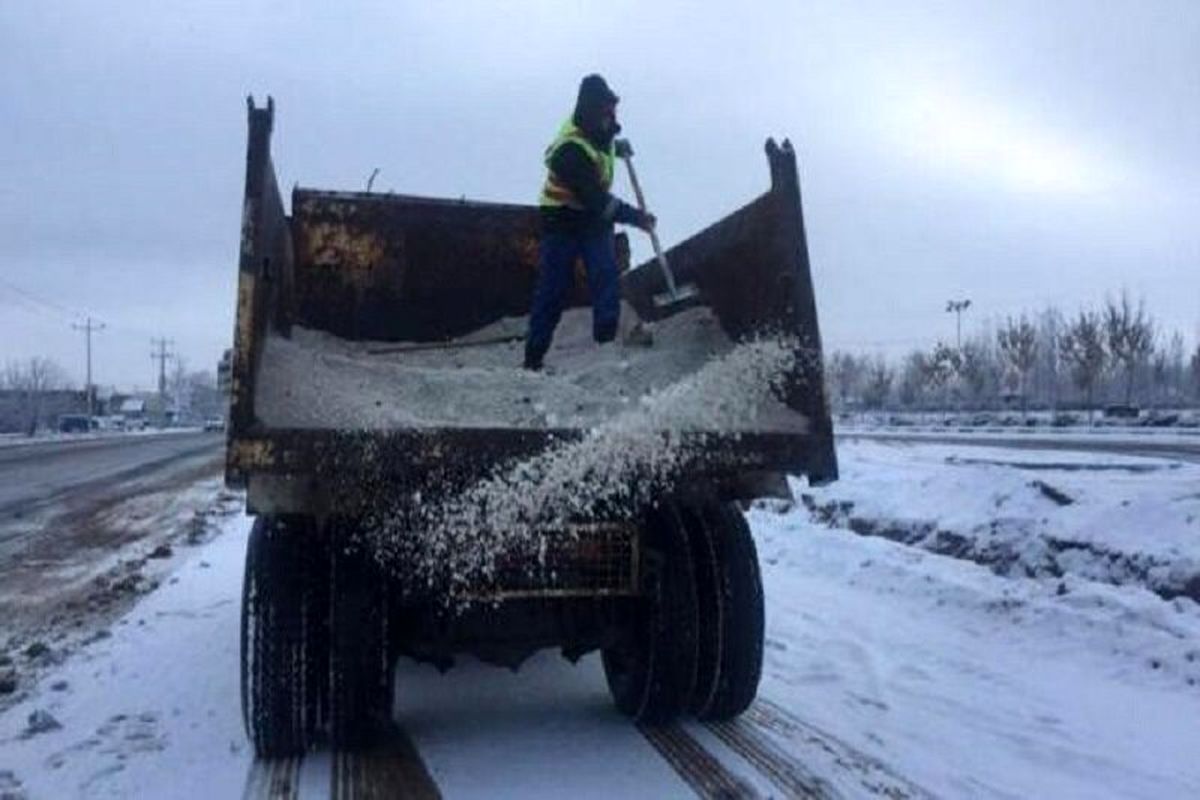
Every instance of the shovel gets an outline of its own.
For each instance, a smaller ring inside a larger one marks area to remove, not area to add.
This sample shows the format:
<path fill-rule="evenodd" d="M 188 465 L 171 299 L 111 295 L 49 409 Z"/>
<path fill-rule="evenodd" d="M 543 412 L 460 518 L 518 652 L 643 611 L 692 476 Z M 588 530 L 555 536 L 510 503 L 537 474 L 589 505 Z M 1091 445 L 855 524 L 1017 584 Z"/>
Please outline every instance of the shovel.
<path fill-rule="evenodd" d="M 648 232 L 668 290 L 654 296 L 653 301 L 656 307 L 663 308 L 678 306 L 698 297 L 700 292 L 694 284 L 687 284 L 681 287 L 677 286 L 672 272 L 669 266 L 655 229 L 651 228 Z M 646 214 L 646 204 L 632 161 L 633 150 L 628 140 L 618 140 L 615 144 L 616 153 L 625 162 L 640 210 Z"/>

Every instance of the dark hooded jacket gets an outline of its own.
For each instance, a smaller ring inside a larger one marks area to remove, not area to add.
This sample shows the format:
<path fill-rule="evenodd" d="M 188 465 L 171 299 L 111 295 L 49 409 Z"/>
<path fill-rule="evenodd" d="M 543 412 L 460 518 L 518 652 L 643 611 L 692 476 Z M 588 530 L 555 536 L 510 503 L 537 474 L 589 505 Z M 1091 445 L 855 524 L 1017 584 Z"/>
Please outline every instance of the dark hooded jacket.
<path fill-rule="evenodd" d="M 615 223 L 634 224 L 641 215 L 637 209 L 613 197 L 601 184 L 595 164 L 582 147 L 570 141 L 559 146 L 551 158 L 549 167 L 559 182 L 567 186 L 585 208 L 581 210 L 562 206 L 541 208 L 543 229 L 548 232 L 582 235 L 601 233 Z M 606 106 L 617 102 L 618 98 L 599 75 L 588 75 L 581 83 L 572 119 L 592 144 L 600 149 L 607 149 L 620 129 L 619 125 L 609 132 L 603 129 L 603 111 Z"/>

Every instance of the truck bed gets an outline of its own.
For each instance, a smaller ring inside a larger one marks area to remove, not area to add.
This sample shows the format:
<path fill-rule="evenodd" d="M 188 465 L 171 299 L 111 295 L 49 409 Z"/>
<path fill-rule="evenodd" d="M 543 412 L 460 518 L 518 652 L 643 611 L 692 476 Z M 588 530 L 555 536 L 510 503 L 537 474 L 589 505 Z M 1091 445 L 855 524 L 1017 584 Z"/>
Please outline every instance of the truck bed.
<path fill-rule="evenodd" d="M 728 497 L 763 493 L 763 475 L 803 474 L 816 483 L 837 477 L 832 432 L 823 387 L 820 346 L 792 151 L 767 143 L 773 187 L 758 199 L 668 251 L 680 281 L 698 284 L 702 304 L 679 313 L 665 313 L 650 301 L 662 288 L 661 277 L 650 264 L 628 271 L 628 245 L 619 236 L 626 324 L 636 316 L 653 323 L 655 342 L 651 348 L 593 344 L 585 280 L 579 280 L 547 361 L 554 374 L 529 374 L 520 369 L 520 342 L 447 349 L 444 344 L 522 334 L 536 272 L 538 219 L 536 207 L 296 188 L 286 213 L 270 159 L 272 106 L 251 110 L 226 482 L 250 488 L 250 510 L 368 509 L 379 496 L 448 490 L 487 477 L 498 467 L 584 438 L 625 419 L 651 398 L 732 358 L 761 336 L 786 337 L 796 351 L 774 393 L 765 392 L 760 373 L 743 370 L 745 387 L 727 376 L 697 383 L 681 413 L 661 413 L 644 433 L 683 448 L 677 478 L 726 485 Z"/>
<path fill-rule="evenodd" d="M 544 373 L 532 373 L 520 368 L 526 318 L 511 318 L 444 343 L 417 345 L 346 340 L 321 331 L 294 326 L 289 337 L 271 333 L 266 339 L 256 382 L 256 416 L 267 427 L 366 430 L 449 427 L 542 429 L 556 427 L 593 428 L 637 408 L 643 396 L 662 390 L 704 367 L 712 359 L 735 349 L 709 308 L 698 306 L 655 326 L 651 346 L 593 343 L 589 309 L 571 309 L 564 316 Z M 762 430 L 765 424 L 780 430 L 802 430 L 803 416 L 776 402 L 770 404 L 771 420 L 750 412 L 732 422 L 737 430 Z M 627 318 L 636 313 L 626 308 Z"/>

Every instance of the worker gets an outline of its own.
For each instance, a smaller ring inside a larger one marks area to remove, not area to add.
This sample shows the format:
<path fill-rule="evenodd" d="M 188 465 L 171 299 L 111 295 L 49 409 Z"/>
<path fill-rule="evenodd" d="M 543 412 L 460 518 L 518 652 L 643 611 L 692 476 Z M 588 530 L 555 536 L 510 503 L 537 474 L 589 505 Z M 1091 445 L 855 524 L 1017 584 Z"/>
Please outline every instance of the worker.
<path fill-rule="evenodd" d="M 614 223 L 634 225 L 648 231 L 655 226 L 655 217 L 616 198 L 610 193 L 617 155 L 614 140 L 620 128 L 615 115 L 619 98 L 600 75 L 592 74 L 582 79 L 575 108 L 545 152 L 546 178 L 540 198 L 542 233 L 539 251 L 539 269 L 526 341 L 524 368 L 535 371 L 541 370 L 574 280 L 574 264 L 581 255 L 585 265 L 593 312 L 593 337 L 598 344 L 612 341 L 617 335 L 620 310 L 620 286 L 615 252 Z"/>

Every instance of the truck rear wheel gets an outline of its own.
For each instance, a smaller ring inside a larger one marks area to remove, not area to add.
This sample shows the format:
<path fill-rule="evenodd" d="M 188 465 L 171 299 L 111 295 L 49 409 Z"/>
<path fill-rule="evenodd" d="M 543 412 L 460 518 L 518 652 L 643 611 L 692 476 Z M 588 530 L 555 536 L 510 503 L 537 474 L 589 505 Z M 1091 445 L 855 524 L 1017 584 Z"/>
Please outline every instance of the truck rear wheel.
<path fill-rule="evenodd" d="M 702 635 L 696 688 L 690 708 L 699 719 L 707 721 L 729 720 L 745 711 L 755 698 L 761 675 L 764 631 L 763 591 L 755 544 L 743 514 L 736 504 L 713 501 L 685 513 L 695 555 Z"/>
<path fill-rule="evenodd" d="M 685 711 L 696 679 L 698 615 L 693 567 L 686 530 L 674 506 L 665 505 L 651 511 L 643 530 L 645 567 L 649 594 L 633 613 L 621 642 L 602 651 L 602 659 L 608 684 L 616 706 L 622 713 L 639 722 L 658 723 L 670 721 Z"/>
<path fill-rule="evenodd" d="M 327 589 L 328 551 L 311 518 L 299 516 L 259 516 L 251 531 L 246 555 L 241 622 L 241 689 L 243 716 L 247 733 L 259 757 L 277 757 L 302 753 L 312 745 L 324 726 L 328 653 L 328 598 Z"/>
<path fill-rule="evenodd" d="M 389 644 L 389 598 L 387 578 L 367 553 L 349 541 L 348 531 L 337 531 L 334 537 L 332 565 L 332 635 L 330 669 L 330 716 L 332 741 L 335 747 L 353 749 L 367 746 L 386 734 L 392 723 L 393 690 L 394 686 L 392 653 Z"/>

